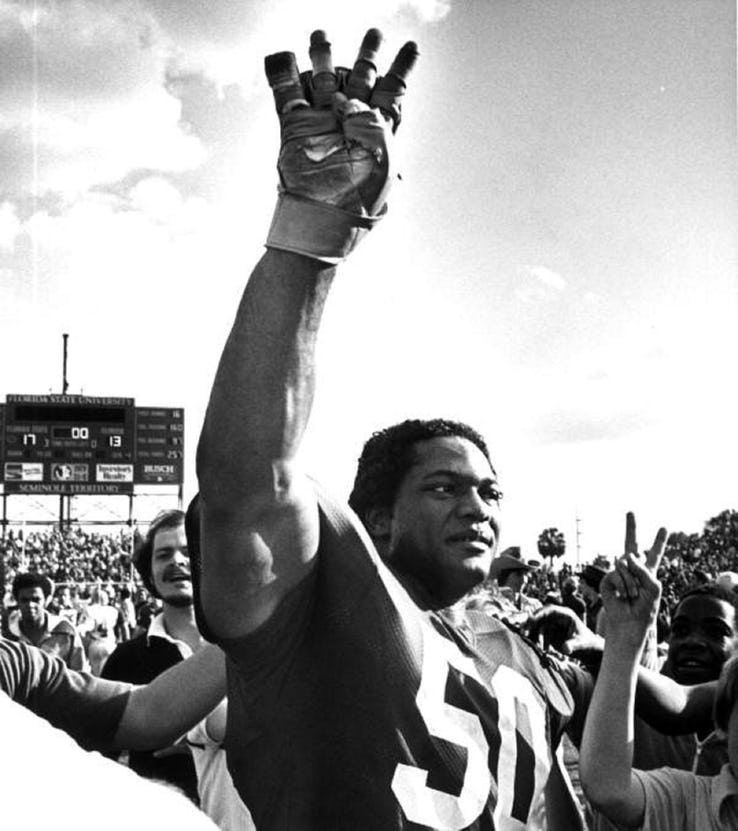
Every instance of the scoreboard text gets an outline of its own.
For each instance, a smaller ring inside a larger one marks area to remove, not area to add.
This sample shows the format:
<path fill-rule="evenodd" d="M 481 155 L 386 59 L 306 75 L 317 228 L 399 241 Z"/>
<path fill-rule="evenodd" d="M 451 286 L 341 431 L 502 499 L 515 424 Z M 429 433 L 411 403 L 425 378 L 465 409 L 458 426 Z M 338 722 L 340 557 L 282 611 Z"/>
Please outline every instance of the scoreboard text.
<path fill-rule="evenodd" d="M 134 485 L 153 484 L 183 484 L 184 414 L 181 408 L 137 408 L 133 398 L 107 398 L 72 395 L 7 395 L 5 407 L 0 406 L 0 455 L 5 493 L 54 494 L 132 494 Z"/>

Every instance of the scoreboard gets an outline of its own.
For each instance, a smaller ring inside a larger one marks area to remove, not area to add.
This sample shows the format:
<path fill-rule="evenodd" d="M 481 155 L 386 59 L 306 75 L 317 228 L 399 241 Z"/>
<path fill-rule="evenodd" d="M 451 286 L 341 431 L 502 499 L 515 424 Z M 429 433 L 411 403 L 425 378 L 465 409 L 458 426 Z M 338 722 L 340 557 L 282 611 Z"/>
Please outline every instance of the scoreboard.
<path fill-rule="evenodd" d="M 77 395 L 8 395 L 4 406 L 0 405 L 0 471 L 5 493 L 48 494 L 131 494 L 135 485 L 183 484 L 184 412 L 181 408 L 136 407 L 134 398 L 92 397 Z"/>

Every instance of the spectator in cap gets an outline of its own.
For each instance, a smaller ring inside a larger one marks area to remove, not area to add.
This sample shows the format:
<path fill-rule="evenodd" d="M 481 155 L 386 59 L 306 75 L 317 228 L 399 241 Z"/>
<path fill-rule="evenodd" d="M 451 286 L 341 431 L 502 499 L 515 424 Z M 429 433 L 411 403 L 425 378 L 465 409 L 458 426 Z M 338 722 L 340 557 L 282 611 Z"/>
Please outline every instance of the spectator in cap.
<path fill-rule="evenodd" d="M 542 605 L 540 601 L 525 594 L 524 589 L 530 574 L 535 568 L 523 560 L 518 547 L 511 547 L 502 552 L 498 557 L 493 560 L 490 570 L 490 578 L 497 580 L 498 590 L 494 599 L 494 604 L 500 612 L 496 615 L 518 626 L 523 626 L 534 612 L 540 609 Z"/>
<path fill-rule="evenodd" d="M 44 574 L 22 573 L 13 578 L 12 594 L 19 608 L 8 617 L 6 636 L 11 640 L 32 645 L 62 659 L 70 669 L 87 671 L 89 667 L 80 635 L 74 625 L 67 619 L 52 614 L 45 608 L 53 593 L 53 582 Z"/>

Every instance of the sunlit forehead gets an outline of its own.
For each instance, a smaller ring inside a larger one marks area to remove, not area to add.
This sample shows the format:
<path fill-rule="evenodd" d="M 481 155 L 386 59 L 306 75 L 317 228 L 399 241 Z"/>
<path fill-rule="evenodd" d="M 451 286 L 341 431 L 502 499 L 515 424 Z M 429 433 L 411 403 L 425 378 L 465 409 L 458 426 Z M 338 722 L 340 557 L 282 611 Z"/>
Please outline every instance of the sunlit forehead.
<path fill-rule="evenodd" d="M 415 446 L 415 463 L 412 469 L 412 474 L 419 479 L 445 475 L 457 479 L 462 479 L 474 484 L 497 482 L 497 477 L 485 455 L 473 442 L 458 436 L 445 436 L 420 441 Z"/>

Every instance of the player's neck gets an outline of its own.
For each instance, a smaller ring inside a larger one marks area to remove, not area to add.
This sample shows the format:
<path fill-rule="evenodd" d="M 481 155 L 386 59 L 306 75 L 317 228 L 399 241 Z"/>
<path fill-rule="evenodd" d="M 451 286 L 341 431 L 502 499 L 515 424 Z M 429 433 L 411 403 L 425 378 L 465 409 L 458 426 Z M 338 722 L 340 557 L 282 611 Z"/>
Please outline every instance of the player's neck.
<path fill-rule="evenodd" d="M 392 569 L 408 593 L 420 609 L 431 611 L 451 610 L 464 607 L 467 594 L 442 594 L 435 592 L 423 581 L 414 576 Z"/>

